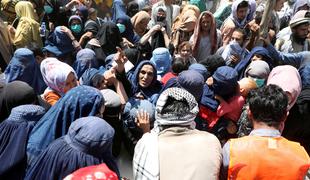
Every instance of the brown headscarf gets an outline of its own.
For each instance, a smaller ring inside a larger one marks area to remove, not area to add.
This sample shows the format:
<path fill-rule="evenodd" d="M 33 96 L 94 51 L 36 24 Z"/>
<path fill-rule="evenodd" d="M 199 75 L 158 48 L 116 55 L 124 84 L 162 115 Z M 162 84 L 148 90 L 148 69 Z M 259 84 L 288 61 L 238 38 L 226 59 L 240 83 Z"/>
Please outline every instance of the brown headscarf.
<path fill-rule="evenodd" d="M 131 22 L 133 26 L 136 33 L 140 35 L 140 36 L 144 34 L 139 34 L 141 32 L 138 32 L 135 30 L 140 28 L 138 27 L 140 22 L 147 19 L 148 20 L 152 19 L 151 18 L 150 16 L 147 12 L 143 11 L 140 11 L 131 18 Z"/>
<path fill-rule="evenodd" d="M 7 64 L 9 63 L 11 58 L 13 54 L 13 48 L 12 43 L 9 32 L 7 27 L 2 20 L 1 18 L 0 21 L 0 40 L 1 38 L 0 45 L 0 53 Z M 1 70 L 4 71 L 4 69 Z"/>
<path fill-rule="evenodd" d="M 171 40 L 174 46 L 176 47 L 181 43 L 180 40 L 181 32 L 185 32 L 188 33 L 193 31 L 196 23 L 199 16 L 200 12 L 199 8 L 193 5 L 186 5 L 183 9 L 180 15 L 176 18 L 172 27 L 172 36 Z M 190 35 L 192 34 L 191 32 Z M 187 41 L 189 40 L 188 38 Z"/>
<path fill-rule="evenodd" d="M 193 43 L 193 53 L 194 57 L 197 56 L 197 52 L 199 44 L 200 44 L 201 30 L 201 24 L 202 18 L 203 16 L 207 16 L 211 17 L 212 20 L 209 34 L 208 34 L 210 38 L 211 46 L 211 54 L 214 54 L 217 50 L 217 35 L 216 24 L 215 19 L 212 13 L 208 11 L 203 11 L 205 12 L 202 12 L 198 20 L 198 24 L 197 22 L 196 25 L 194 32 Z"/>

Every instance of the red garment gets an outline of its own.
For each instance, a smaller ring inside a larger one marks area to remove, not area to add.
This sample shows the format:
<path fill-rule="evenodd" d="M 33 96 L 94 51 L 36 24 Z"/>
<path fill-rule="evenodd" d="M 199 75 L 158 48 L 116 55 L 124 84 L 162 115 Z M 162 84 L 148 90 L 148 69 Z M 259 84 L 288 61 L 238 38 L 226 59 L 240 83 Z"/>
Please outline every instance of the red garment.
<path fill-rule="evenodd" d="M 240 94 L 229 99 L 227 102 L 223 101 L 220 104 L 217 109 L 217 116 L 221 117 L 223 116 L 235 122 L 237 122 L 239 119 L 242 112 L 242 109 L 245 102 L 245 98 L 242 96 Z"/>
<path fill-rule="evenodd" d="M 177 77 L 177 75 L 175 73 L 169 72 L 165 74 L 161 79 L 161 81 L 163 84 L 164 85 L 172 78 Z"/>
<path fill-rule="evenodd" d="M 248 180 L 249 179 L 272 180 L 299 180 L 303 179 L 307 172 L 310 165 L 310 159 L 307 153 L 303 147 L 298 143 L 290 141 L 282 137 L 274 137 L 246 136 L 244 137 L 230 140 L 230 158 L 228 174 L 228 179 Z"/>
<path fill-rule="evenodd" d="M 217 113 L 212 111 L 208 108 L 203 106 L 199 106 L 199 116 L 203 119 L 207 121 L 209 126 L 207 127 L 211 129 L 216 124 L 220 117 L 216 115 L 218 114 Z"/>
<path fill-rule="evenodd" d="M 100 165 L 84 167 L 84 168 L 79 169 L 66 177 L 64 180 L 118 180 L 118 178 L 115 172 L 111 171 L 106 165 L 107 164 L 100 164 Z"/>

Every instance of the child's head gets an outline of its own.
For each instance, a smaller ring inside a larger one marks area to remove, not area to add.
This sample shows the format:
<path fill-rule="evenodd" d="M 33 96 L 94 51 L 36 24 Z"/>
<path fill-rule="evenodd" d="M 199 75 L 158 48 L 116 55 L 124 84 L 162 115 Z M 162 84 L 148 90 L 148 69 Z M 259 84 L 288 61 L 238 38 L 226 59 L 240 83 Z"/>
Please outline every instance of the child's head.
<path fill-rule="evenodd" d="M 240 94 L 244 97 L 247 97 L 248 93 L 252 90 L 258 88 L 256 83 L 253 79 L 249 78 L 245 78 L 241 79 L 239 82 L 238 80 Z"/>
<path fill-rule="evenodd" d="M 189 62 L 186 61 L 189 61 L 185 58 L 181 57 L 174 57 L 173 59 L 172 68 L 172 72 L 176 74 L 178 74 L 185 70 L 187 70 L 189 66 Z"/>

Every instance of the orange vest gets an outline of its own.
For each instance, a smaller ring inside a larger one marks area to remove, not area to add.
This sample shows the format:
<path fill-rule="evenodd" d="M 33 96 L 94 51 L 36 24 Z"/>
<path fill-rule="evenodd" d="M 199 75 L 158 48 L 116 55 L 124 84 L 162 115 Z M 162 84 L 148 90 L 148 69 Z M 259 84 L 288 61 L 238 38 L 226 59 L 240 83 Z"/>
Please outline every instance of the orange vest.
<path fill-rule="evenodd" d="M 236 139 L 230 139 L 230 158 L 228 174 L 228 179 L 249 180 L 259 179 L 260 180 L 294 180 L 303 179 L 307 172 L 310 166 L 310 159 L 308 155 L 302 146 L 298 143 L 290 141 L 282 137 L 278 137 L 274 138 L 270 137 L 250 136 L 240 138 Z"/>

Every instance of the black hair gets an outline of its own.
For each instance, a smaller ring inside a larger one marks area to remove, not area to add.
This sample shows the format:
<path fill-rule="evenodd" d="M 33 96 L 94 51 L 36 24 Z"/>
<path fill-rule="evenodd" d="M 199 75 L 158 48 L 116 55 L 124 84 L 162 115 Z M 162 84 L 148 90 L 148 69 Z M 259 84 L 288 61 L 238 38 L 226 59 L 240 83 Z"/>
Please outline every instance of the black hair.
<path fill-rule="evenodd" d="M 214 74 L 214 73 L 217 69 L 218 68 L 222 66 L 225 66 L 226 65 L 225 60 L 222 58 L 223 57 L 217 54 L 213 54 L 215 55 L 211 55 L 206 58 L 200 62 L 199 63 L 203 65 L 207 68 L 208 72 L 210 72 L 211 75 Z"/>
<path fill-rule="evenodd" d="M 43 54 L 42 48 L 41 48 L 36 44 L 33 43 L 30 45 L 26 47 L 34 53 L 34 57 L 38 56 L 43 57 L 44 57 L 44 52 Z"/>
<path fill-rule="evenodd" d="M 246 37 L 246 33 L 247 34 L 245 30 L 240 28 L 237 28 L 233 31 L 236 31 L 242 34 L 243 35 L 243 39 L 244 41 Z"/>
<path fill-rule="evenodd" d="M 238 7 L 237 5 L 237 10 L 241 8 L 249 7 L 249 5 L 248 1 L 241 1 L 243 2 L 239 3 Z"/>
<path fill-rule="evenodd" d="M 272 127 L 278 127 L 279 125 L 284 119 L 287 113 L 288 99 L 287 95 L 278 85 L 271 85 L 273 84 L 254 90 L 250 91 L 248 99 L 249 105 L 249 107 L 254 119 L 254 121 L 258 122 L 262 122 Z"/>
<path fill-rule="evenodd" d="M 181 57 L 173 57 L 172 67 L 172 71 L 173 73 L 178 74 L 182 72 L 183 71 L 188 69 L 190 64 L 189 63 L 189 59 Z"/>
<path fill-rule="evenodd" d="M 175 98 L 169 96 L 166 102 L 166 103 L 163 108 L 161 114 L 172 114 L 178 117 L 182 117 L 183 116 L 190 111 L 189 105 L 185 99 L 180 100 L 176 100 Z"/>

